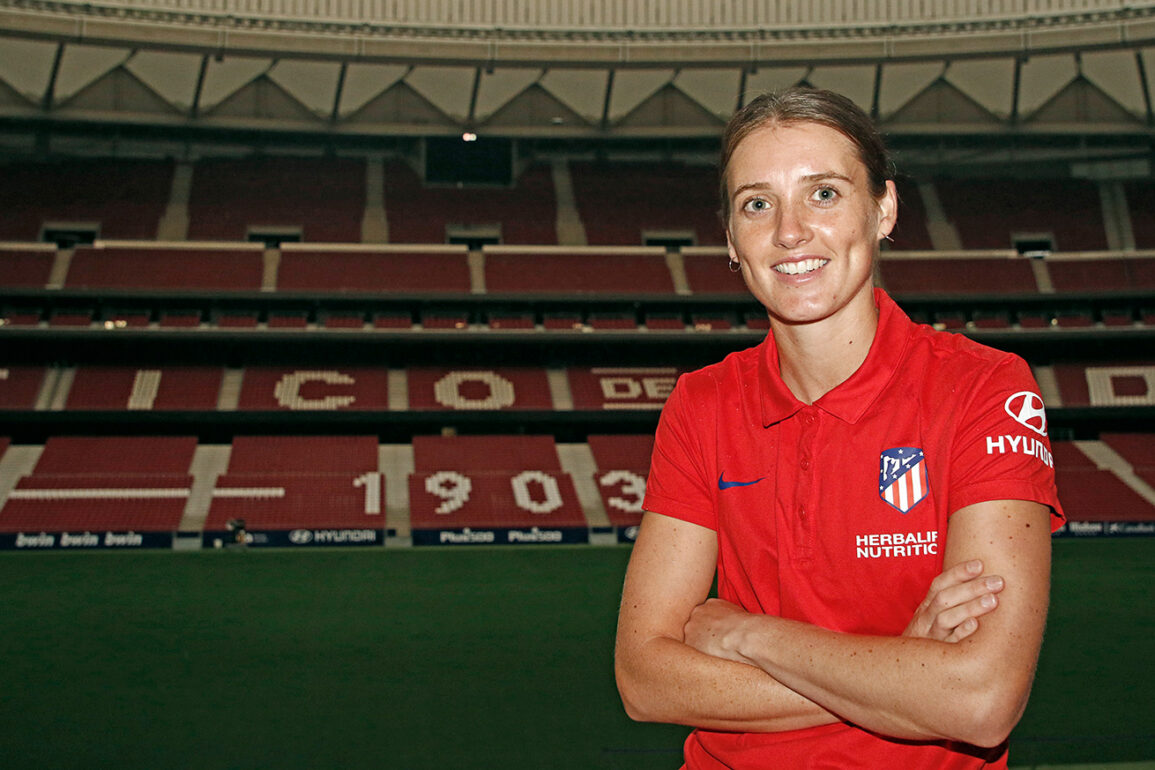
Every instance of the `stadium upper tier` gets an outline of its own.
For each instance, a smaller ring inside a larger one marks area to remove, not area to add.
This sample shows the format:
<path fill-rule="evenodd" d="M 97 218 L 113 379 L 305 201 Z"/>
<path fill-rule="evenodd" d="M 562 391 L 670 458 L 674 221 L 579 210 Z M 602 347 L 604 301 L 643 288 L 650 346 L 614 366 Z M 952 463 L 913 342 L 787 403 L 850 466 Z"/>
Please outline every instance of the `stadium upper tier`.
<path fill-rule="evenodd" d="M 80 159 L 0 162 L 0 241 L 124 240 L 213 241 L 320 244 L 447 244 L 525 246 L 724 246 L 714 167 L 708 162 L 635 160 L 618 162 L 558 158 L 519 162 L 507 184 L 429 183 L 416 165 L 398 156 L 365 158 L 265 155 L 242 158 L 207 158 L 186 162 L 164 160 Z M 1145 175 L 1099 180 L 1054 173 L 1040 177 L 932 175 L 899 179 L 900 215 L 890 248 L 896 251 L 1018 250 L 1022 252 L 1126 251 L 1155 248 L 1155 228 L 1149 215 L 1155 184 Z M 325 279 L 300 277 L 302 284 Z M 497 286 L 509 282 L 495 273 Z"/>

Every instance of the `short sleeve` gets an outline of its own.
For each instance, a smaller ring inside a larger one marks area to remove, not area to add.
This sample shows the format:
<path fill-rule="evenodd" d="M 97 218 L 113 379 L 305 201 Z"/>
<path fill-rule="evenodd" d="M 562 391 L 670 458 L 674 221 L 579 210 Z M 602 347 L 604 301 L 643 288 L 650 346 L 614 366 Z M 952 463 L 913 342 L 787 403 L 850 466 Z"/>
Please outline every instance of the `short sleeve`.
<path fill-rule="evenodd" d="M 657 430 L 643 505 L 643 509 L 717 530 L 716 503 L 709 480 L 706 445 L 713 439 L 712 410 L 702 399 L 693 398 L 687 385 L 687 376 L 683 376 L 673 390 L 663 409 Z"/>
<path fill-rule="evenodd" d="M 1056 489 L 1053 457 L 1047 430 L 1047 416 L 1039 390 L 1027 364 L 1020 357 L 1008 355 L 993 366 L 986 377 L 978 378 L 972 397 L 959 417 L 952 450 L 952 480 L 949 507 L 951 512 L 976 503 L 1001 499 L 1027 500 L 1050 506 L 1052 513 L 1052 531 L 1059 528 L 1065 520 Z"/>

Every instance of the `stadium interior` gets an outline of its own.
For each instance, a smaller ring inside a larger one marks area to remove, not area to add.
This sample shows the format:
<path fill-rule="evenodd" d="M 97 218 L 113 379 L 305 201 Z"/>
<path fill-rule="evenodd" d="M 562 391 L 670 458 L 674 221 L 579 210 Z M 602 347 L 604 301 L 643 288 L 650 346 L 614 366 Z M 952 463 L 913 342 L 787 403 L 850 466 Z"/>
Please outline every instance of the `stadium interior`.
<path fill-rule="evenodd" d="M 1047 401 L 1051 454 L 1069 521 L 1056 538 L 1155 536 L 1155 83 L 1155 3 L 1099 0 L 897 0 L 862 3 L 546 0 L 531 3 L 334 0 L 321 11 L 294 0 L 161 0 L 146 2 L 0 2 L 0 545 L 3 550 L 201 550 L 317 546 L 618 545 L 635 537 L 658 414 L 678 375 L 760 342 L 769 324 L 728 264 L 716 193 L 718 140 L 728 115 L 758 92 L 799 83 L 842 90 L 875 117 L 895 156 L 901 211 L 893 242 L 884 244 L 876 279 L 914 319 L 1024 356 Z"/>

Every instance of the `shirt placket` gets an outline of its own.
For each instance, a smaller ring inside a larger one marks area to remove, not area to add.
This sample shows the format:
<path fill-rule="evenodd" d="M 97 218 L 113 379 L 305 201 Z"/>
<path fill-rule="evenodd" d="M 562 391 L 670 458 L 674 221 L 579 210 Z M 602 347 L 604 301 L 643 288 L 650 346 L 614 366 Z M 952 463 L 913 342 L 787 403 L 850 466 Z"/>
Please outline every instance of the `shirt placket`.
<path fill-rule="evenodd" d="M 800 411 L 796 420 L 798 432 L 795 462 L 796 482 L 794 491 L 792 516 L 795 535 L 794 559 L 799 566 L 812 562 L 817 502 L 814 498 L 815 488 L 815 450 L 820 423 L 820 410 L 813 406 L 807 406 Z"/>

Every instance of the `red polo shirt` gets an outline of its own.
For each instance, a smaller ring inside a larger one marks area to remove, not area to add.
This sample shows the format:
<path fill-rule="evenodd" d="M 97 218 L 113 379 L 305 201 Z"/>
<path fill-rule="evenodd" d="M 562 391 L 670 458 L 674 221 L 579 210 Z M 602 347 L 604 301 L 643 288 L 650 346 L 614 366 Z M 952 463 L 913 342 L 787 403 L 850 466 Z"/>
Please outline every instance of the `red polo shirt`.
<path fill-rule="evenodd" d="M 714 529 L 718 534 L 718 595 L 750 611 L 796 619 L 838 631 L 895 636 L 902 633 L 934 577 L 943 571 L 943 548 L 950 514 L 968 505 L 994 499 L 1025 499 L 1051 506 L 1054 529 L 1062 523 L 1042 402 L 1028 366 L 1018 357 L 912 322 L 882 290 L 875 290 L 881 317 L 875 339 L 863 365 L 846 381 L 810 406 L 796 399 L 779 376 L 778 353 L 772 334 L 759 346 L 729 355 L 722 362 L 682 376 L 664 409 L 656 437 L 644 509 Z M 1006 767 L 1006 752 L 944 743 L 915 744 L 885 739 L 846 723 L 798 731 L 748 734 L 696 730 L 686 742 L 687 767 L 959 768 Z"/>

